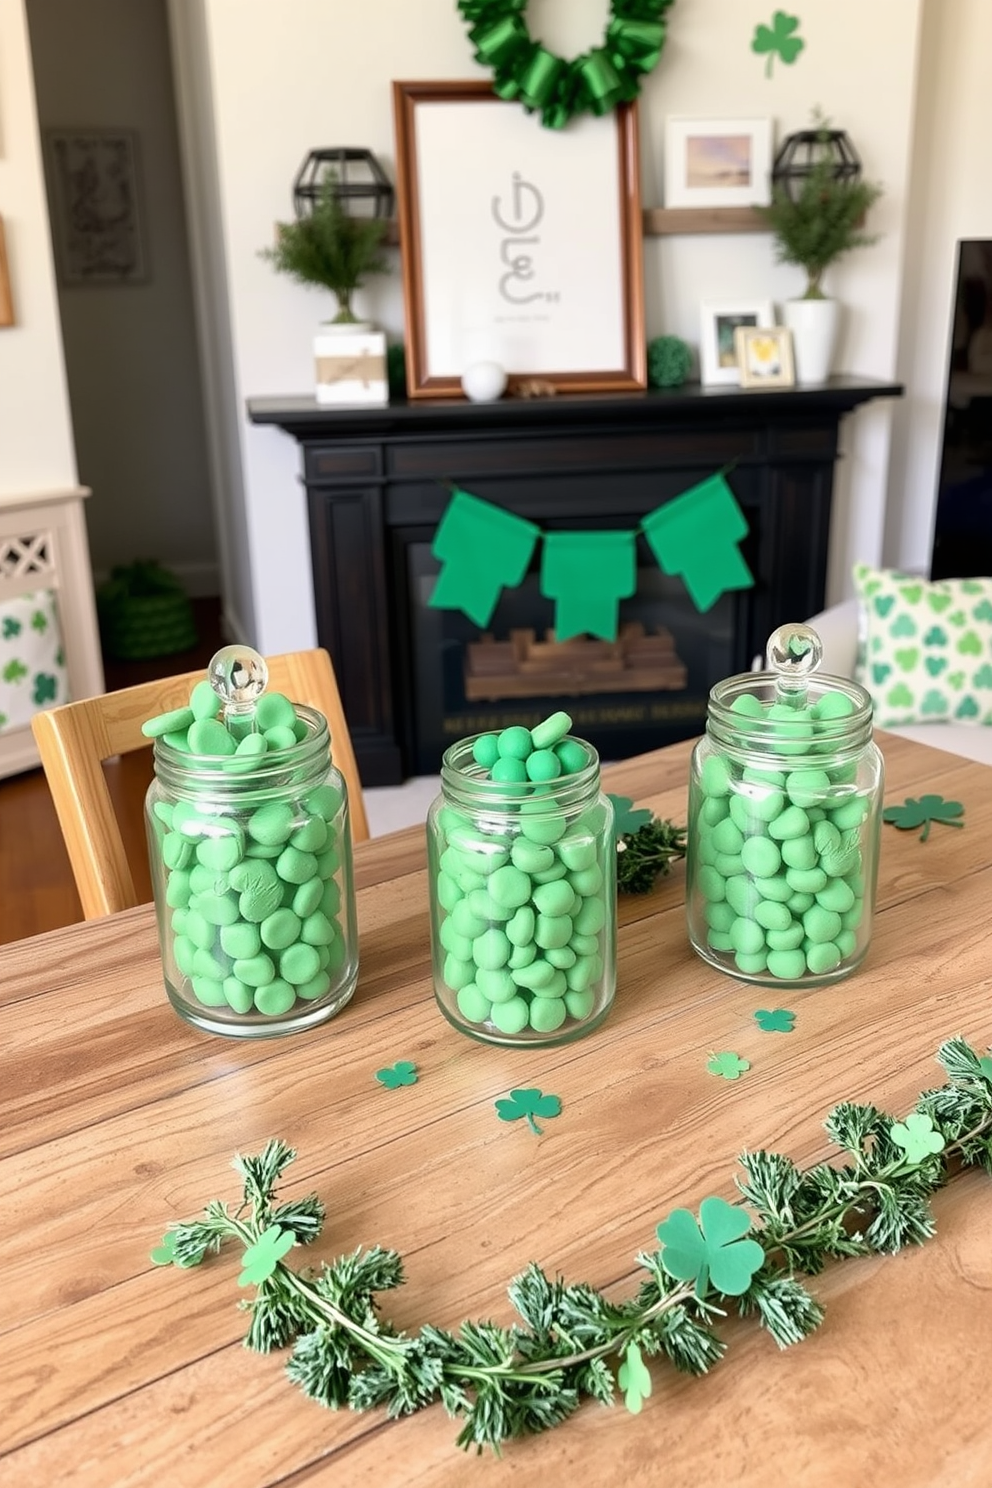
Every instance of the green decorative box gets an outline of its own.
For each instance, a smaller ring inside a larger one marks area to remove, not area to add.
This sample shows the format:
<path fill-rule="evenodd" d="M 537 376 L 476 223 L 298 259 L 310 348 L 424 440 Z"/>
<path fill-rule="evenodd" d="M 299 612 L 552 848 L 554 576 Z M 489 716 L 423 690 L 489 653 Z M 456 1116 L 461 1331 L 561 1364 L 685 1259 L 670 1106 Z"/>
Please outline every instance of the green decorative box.
<path fill-rule="evenodd" d="M 156 562 L 144 561 L 112 569 L 110 578 L 98 588 L 96 598 L 102 642 L 108 655 L 121 660 L 147 659 L 187 651 L 196 645 L 198 638 L 191 602 L 179 579 Z"/>

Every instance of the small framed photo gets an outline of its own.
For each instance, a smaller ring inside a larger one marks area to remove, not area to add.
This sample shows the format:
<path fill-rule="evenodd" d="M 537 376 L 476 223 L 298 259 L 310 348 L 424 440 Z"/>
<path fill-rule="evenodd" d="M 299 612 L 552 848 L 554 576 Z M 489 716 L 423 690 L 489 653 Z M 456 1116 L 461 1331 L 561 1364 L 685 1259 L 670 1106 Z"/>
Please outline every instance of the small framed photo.
<path fill-rule="evenodd" d="M 795 377 L 791 330 L 786 327 L 737 327 L 734 334 L 741 387 L 791 387 L 795 385 Z"/>
<path fill-rule="evenodd" d="M 771 300 L 760 300 L 752 302 L 736 302 L 732 301 L 704 302 L 701 307 L 700 374 L 703 385 L 739 385 L 741 380 L 734 333 L 740 328 L 767 328 L 775 326 Z"/>
<path fill-rule="evenodd" d="M 700 119 L 672 116 L 666 120 L 665 147 L 664 206 L 668 208 L 768 205 L 771 199 L 772 121 L 767 118 L 726 119 Z"/>

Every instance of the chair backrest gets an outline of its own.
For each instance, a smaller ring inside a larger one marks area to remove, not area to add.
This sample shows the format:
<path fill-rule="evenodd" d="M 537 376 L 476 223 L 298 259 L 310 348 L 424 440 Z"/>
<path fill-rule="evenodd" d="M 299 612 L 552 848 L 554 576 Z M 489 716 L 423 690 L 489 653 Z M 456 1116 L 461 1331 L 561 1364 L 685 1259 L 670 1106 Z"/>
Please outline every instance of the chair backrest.
<path fill-rule="evenodd" d="M 139 902 L 103 768 L 103 762 L 151 745 L 140 729 L 148 718 L 187 704 L 193 685 L 204 678 L 202 670 L 138 685 L 39 712 L 32 717 L 32 727 L 65 842 L 86 920 L 94 919 L 131 907 Z M 360 779 L 330 657 L 322 648 L 267 658 L 270 688 L 317 709 L 328 719 L 334 763 L 344 777 L 348 790 L 353 841 L 367 841 L 369 832 Z"/>

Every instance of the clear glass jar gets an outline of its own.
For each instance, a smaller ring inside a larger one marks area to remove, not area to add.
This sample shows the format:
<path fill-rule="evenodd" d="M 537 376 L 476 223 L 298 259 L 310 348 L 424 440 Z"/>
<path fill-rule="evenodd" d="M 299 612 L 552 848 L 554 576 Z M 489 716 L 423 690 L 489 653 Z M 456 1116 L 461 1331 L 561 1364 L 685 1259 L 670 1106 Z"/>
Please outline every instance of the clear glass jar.
<path fill-rule="evenodd" d="M 358 976 L 358 946 L 347 791 L 343 778 L 331 762 L 327 722 L 317 710 L 296 705 L 303 736 L 296 744 L 257 756 L 194 755 L 158 737 L 154 745 L 155 777 L 146 796 L 145 819 L 166 989 L 173 1007 L 186 1021 L 210 1033 L 247 1037 L 281 1035 L 331 1019 L 351 998 Z"/>
<path fill-rule="evenodd" d="M 853 973 L 868 952 L 874 910 L 883 786 L 883 760 L 872 738 L 872 707 L 869 693 L 846 678 L 813 675 L 822 653 L 818 636 L 806 626 L 785 626 L 768 643 L 773 671 L 735 675 L 715 685 L 710 694 L 705 736 L 696 744 L 691 760 L 688 813 L 686 906 L 689 940 L 698 954 L 712 966 L 741 980 L 764 986 L 801 987 L 832 983 Z"/>
<path fill-rule="evenodd" d="M 474 760 L 475 735 L 448 748 L 441 764 L 441 793 L 429 810 L 427 822 L 431 935 L 435 995 L 442 1014 L 461 1032 L 485 1042 L 509 1046 L 545 1046 L 566 1043 L 588 1034 L 604 1020 L 613 1002 L 616 974 L 616 854 L 613 804 L 601 792 L 598 754 L 586 741 L 572 740 L 585 752 L 584 766 L 545 785 L 493 782 Z"/>

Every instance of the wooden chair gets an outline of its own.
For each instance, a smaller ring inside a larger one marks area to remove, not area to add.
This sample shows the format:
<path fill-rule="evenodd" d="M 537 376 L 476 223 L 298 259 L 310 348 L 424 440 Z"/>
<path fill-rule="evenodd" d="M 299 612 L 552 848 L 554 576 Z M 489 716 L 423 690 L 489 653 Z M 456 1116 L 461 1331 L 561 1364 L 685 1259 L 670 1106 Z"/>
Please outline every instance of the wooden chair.
<path fill-rule="evenodd" d="M 141 684 L 40 712 L 32 717 L 32 728 L 68 852 L 85 919 L 90 920 L 130 908 L 139 901 L 102 763 L 151 744 L 140 729 L 148 718 L 187 704 L 193 685 L 205 676 L 202 670 Z M 333 760 L 348 785 L 352 840 L 367 841 L 369 830 L 357 766 L 330 658 L 323 648 L 267 658 L 270 688 L 318 709 L 326 717 L 331 734 Z"/>

